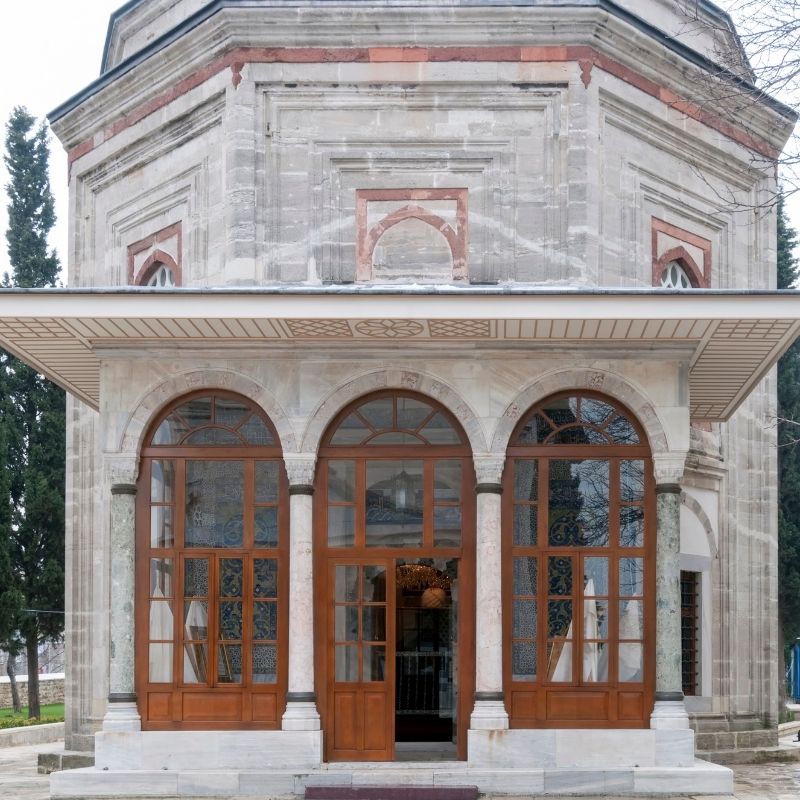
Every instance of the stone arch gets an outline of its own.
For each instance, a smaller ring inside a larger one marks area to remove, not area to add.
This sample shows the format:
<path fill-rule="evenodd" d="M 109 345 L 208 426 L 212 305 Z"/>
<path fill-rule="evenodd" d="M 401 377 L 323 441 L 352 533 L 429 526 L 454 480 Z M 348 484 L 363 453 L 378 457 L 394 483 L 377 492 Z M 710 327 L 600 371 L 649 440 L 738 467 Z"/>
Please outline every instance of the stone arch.
<path fill-rule="evenodd" d="M 172 271 L 176 285 L 180 286 L 182 282 L 182 277 L 180 267 L 172 257 L 162 250 L 156 249 L 150 254 L 142 265 L 135 279 L 135 285 L 144 286 L 161 264 Z"/>
<path fill-rule="evenodd" d="M 485 453 L 487 439 L 481 422 L 473 410 L 454 389 L 435 377 L 411 370 L 397 369 L 386 369 L 369 372 L 354 378 L 330 392 L 309 416 L 307 426 L 302 438 L 301 453 L 317 453 L 322 435 L 339 412 L 352 401 L 359 397 L 381 389 L 411 390 L 427 396 L 439 402 L 453 414 L 464 429 L 473 453 Z"/>
<path fill-rule="evenodd" d="M 512 433 L 522 416 L 538 402 L 555 393 L 572 390 L 590 390 L 603 393 L 627 406 L 645 430 L 652 454 L 669 453 L 670 449 L 665 429 L 654 406 L 643 392 L 617 374 L 604 370 L 576 369 L 563 369 L 546 373 L 519 393 L 498 421 L 492 441 L 491 453 L 504 456 Z"/>
<path fill-rule="evenodd" d="M 718 552 L 713 526 L 708 516 L 698 501 L 692 496 L 685 491 L 682 491 L 680 497 L 681 502 L 685 507 L 693 513 L 700 523 L 705 533 L 710 555 L 712 559 L 716 559 Z"/>
<path fill-rule="evenodd" d="M 653 286 L 660 286 L 661 275 L 666 266 L 676 260 L 683 268 L 692 283 L 694 288 L 708 288 L 708 284 L 707 277 L 684 246 L 679 245 L 666 251 L 654 262 L 653 273 Z"/>
<path fill-rule="evenodd" d="M 251 400 L 267 414 L 275 427 L 284 453 L 296 452 L 296 437 L 289 418 L 271 393 L 262 385 L 250 377 L 228 370 L 206 369 L 189 371 L 171 375 L 159 383 L 150 386 L 139 397 L 127 419 L 119 439 L 118 454 L 129 460 L 138 460 L 143 434 L 149 424 L 167 404 L 183 394 L 202 389 L 223 389 L 238 393 Z"/>

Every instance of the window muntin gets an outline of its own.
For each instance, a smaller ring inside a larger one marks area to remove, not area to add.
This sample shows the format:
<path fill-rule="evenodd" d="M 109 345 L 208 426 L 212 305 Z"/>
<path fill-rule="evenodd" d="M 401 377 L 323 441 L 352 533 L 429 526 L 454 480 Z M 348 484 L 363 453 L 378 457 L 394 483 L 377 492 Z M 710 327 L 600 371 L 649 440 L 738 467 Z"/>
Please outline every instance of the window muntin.
<path fill-rule="evenodd" d="M 675 260 L 666 264 L 660 276 L 660 287 L 670 289 L 690 289 L 695 287 L 690 276 L 679 261 Z"/>
<path fill-rule="evenodd" d="M 174 288 L 177 284 L 173 270 L 168 265 L 158 262 L 151 267 L 150 275 L 144 285 L 151 287 L 162 288 Z"/>

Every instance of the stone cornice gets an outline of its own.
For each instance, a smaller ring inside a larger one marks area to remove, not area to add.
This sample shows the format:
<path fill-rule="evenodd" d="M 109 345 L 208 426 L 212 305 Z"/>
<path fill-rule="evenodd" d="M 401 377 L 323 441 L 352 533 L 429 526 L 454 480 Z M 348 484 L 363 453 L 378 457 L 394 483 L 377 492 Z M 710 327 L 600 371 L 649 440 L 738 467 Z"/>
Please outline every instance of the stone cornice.
<path fill-rule="evenodd" d="M 687 72 L 703 72 L 664 44 L 670 38 L 662 36 L 661 45 L 625 20 L 594 7 L 417 9 L 413 19 L 403 9 L 383 8 L 377 28 L 373 9 L 355 12 L 344 8 L 335 16 L 318 9 L 305 9 L 300 27 L 296 9 L 272 9 L 267 17 L 262 9 L 224 8 L 162 48 L 159 59 L 147 58 L 134 64 L 123 63 L 50 114 L 54 129 L 74 160 L 220 72 L 230 69 L 235 77 L 247 62 L 292 63 L 422 61 L 578 62 L 586 78 L 593 68 L 601 69 L 768 158 L 776 156 L 794 121 L 788 108 L 765 101 L 752 103 L 746 131 L 707 107 L 697 109 L 679 95 L 677 87 L 685 86 Z M 401 46 L 414 41 L 414 47 Z"/>

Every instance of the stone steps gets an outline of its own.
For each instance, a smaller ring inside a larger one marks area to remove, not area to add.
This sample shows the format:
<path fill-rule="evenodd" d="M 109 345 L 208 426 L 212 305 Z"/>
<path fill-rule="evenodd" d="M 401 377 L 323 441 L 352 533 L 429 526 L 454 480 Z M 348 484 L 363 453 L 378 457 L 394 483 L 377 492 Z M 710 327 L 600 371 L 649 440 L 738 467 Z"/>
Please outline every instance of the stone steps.
<path fill-rule="evenodd" d="M 324 785 L 306 786 L 304 797 L 308 800 L 477 800 L 479 792 L 477 786 L 451 786 L 447 787 L 423 786 L 411 786 L 407 785 L 352 785 L 348 786 L 336 785 Z"/>
<path fill-rule="evenodd" d="M 70 751 L 62 750 L 60 751 L 39 753 L 37 759 L 37 770 L 39 774 L 50 774 L 58 771 L 85 768 L 94 766 L 94 754 L 89 752 Z"/>
<path fill-rule="evenodd" d="M 733 750 L 725 750 L 714 752 L 707 752 L 702 754 L 703 759 L 717 764 L 729 766 L 733 765 L 775 763 L 800 762 L 800 747 L 778 746 L 780 747 L 752 748 Z"/>

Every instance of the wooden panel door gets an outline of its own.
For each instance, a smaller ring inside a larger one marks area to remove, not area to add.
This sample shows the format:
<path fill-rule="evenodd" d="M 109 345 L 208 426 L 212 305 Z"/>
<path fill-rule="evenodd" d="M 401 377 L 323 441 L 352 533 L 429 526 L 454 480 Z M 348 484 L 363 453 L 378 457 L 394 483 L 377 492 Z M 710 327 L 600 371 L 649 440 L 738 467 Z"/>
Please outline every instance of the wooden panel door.
<path fill-rule="evenodd" d="M 329 561 L 329 610 L 327 630 L 329 721 L 328 757 L 333 760 L 363 760 L 388 761 L 394 758 L 394 622 L 395 572 L 392 560 L 370 559 L 350 559 Z"/>

